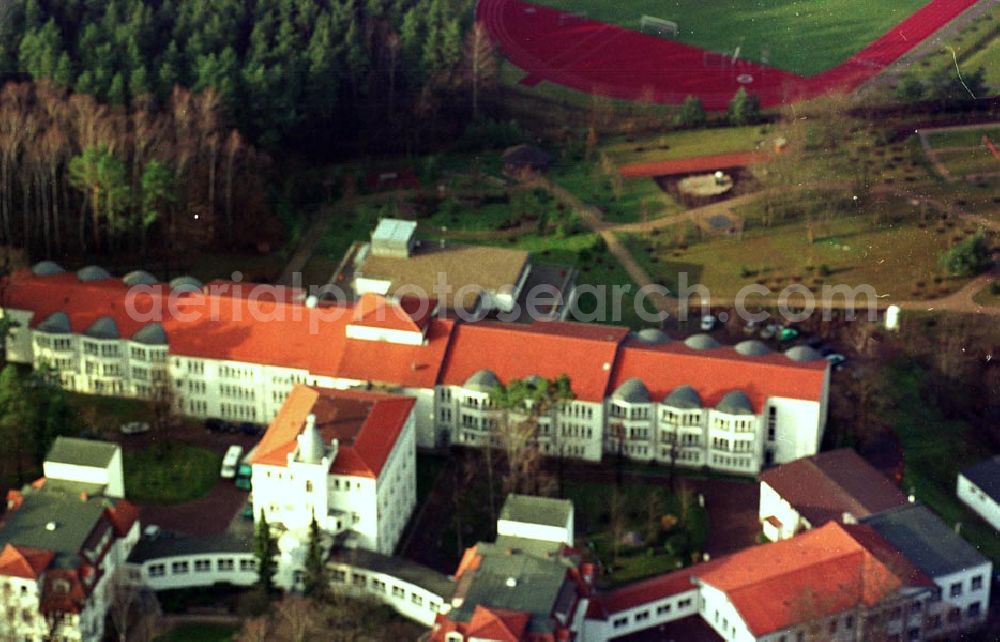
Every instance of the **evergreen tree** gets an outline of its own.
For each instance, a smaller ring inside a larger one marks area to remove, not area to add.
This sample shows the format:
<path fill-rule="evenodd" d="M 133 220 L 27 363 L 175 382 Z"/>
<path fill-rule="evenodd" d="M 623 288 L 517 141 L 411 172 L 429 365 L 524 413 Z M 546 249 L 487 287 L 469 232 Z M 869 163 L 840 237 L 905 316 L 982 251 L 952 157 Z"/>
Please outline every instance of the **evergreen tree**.
<path fill-rule="evenodd" d="M 277 544 L 268 524 L 265 512 L 260 510 L 254 538 L 254 554 L 257 560 L 258 580 L 258 587 L 268 595 L 274 592 L 275 588 L 274 577 L 277 571 Z"/>
<path fill-rule="evenodd" d="M 730 102 L 727 117 L 731 125 L 740 126 L 754 124 L 760 120 L 760 108 L 759 99 L 756 95 L 748 94 L 744 88 L 740 87 Z"/>
<path fill-rule="evenodd" d="M 329 588 L 330 579 L 327 570 L 321 531 L 314 514 L 310 525 L 308 549 L 305 561 L 304 592 L 306 596 L 322 600 Z"/>
<path fill-rule="evenodd" d="M 685 128 L 698 128 L 704 126 L 707 120 L 706 114 L 700 99 L 693 96 L 688 96 L 682 105 L 680 110 L 677 115 L 675 122 L 677 126 Z"/>

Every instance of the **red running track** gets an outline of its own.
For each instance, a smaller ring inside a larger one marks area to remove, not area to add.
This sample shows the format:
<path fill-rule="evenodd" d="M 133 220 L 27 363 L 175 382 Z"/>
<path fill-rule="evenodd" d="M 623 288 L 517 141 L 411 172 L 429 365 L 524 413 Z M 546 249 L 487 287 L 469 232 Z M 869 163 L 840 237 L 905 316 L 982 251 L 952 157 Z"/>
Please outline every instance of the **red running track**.
<path fill-rule="evenodd" d="M 665 40 L 519 0 L 479 0 L 477 16 L 511 62 L 529 73 L 521 83 L 532 86 L 544 80 L 590 93 L 628 100 L 653 100 L 666 103 L 680 103 L 689 95 L 699 96 L 707 110 L 724 110 L 740 85 L 757 96 L 765 107 L 834 91 L 851 91 L 963 12 L 978 0 L 933 0 L 840 65 L 809 78 L 742 59 L 731 65 L 722 55 L 675 41 Z"/>

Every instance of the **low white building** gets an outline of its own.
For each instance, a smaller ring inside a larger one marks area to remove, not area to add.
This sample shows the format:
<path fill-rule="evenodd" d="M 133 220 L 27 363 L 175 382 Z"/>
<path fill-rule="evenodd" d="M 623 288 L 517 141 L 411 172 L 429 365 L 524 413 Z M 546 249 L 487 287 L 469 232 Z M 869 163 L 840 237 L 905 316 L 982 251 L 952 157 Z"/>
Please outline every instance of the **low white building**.
<path fill-rule="evenodd" d="M 764 534 L 770 541 L 790 538 L 798 532 L 819 526 L 829 521 L 856 523 L 859 519 L 878 512 L 906 505 L 907 499 L 894 483 L 869 464 L 852 449 L 840 449 L 821 453 L 768 469 L 761 473 L 759 515 Z"/>
<path fill-rule="evenodd" d="M 515 537 L 564 544 L 572 547 L 574 543 L 574 515 L 572 502 L 567 500 L 515 494 L 508 494 L 497 521 L 497 535 Z"/>
<path fill-rule="evenodd" d="M 1000 454 L 990 459 L 962 470 L 959 474 L 957 480 L 957 495 L 969 508 L 980 516 L 995 529 L 1000 530 Z"/>
<path fill-rule="evenodd" d="M 48 480 L 68 481 L 83 484 L 93 485 L 101 494 L 113 498 L 123 498 L 125 494 L 122 449 L 113 443 L 60 436 L 56 438 L 43 464 L 43 476 Z"/>
<path fill-rule="evenodd" d="M 985 622 L 989 613 L 993 564 L 951 529 L 938 517 L 923 505 L 916 503 L 889 510 L 861 519 L 862 523 L 872 528 L 897 549 L 918 568 L 932 579 L 938 588 L 928 605 L 926 630 L 932 636 L 953 635 L 963 630 L 974 629 Z"/>
<path fill-rule="evenodd" d="M 283 528 L 307 543 L 310 523 L 315 518 L 321 529 L 330 535 L 347 535 L 357 546 L 384 554 L 392 553 L 416 504 L 416 438 L 413 412 L 415 400 L 408 397 L 357 390 L 336 390 L 298 385 L 291 392 L 260 442 L 247 459 L 252 466 L 253 505 L 255 516 L 265 515 L 269 524 Z M 287 538 L 278 545 L 292 556 L 292 541 Z"/>
<path fill-rule="evenodd" d="M 119 451 L 114 444 L 96 442 L 80 447 L 80 456 L 74 457 L 67 449 L 73 448 L 73 440 L 58 445 L 59 461 L 45 462 L 46 470 L 58 471 L 60 478 L 43 478 L 19 491 L 9 491 L 7 498 L 7 511 L 0 522 L 0 604 L 0 638 L 25 641 L 56 640 L 98 642 L 104 638 L 105 619 L 114 594 L 113 585 L 139 537 L 138 509 L 127 501 L 103 494 L 102 490 L 114 485 L 95 482 L 94 470 L 108 470 L 108 462 L 120 457 L 120 452 L 107 456 L 109 450 Z M 74 463 L 61 467 L 68 460 Z"/>
<path fill-rule="evenodd" d="M 252 586 L 258 582 L 257 563 L 251 539 L 224 534 L 210 536 L 157 538 L 143 538 L 132 551 L 128 560 L 131 581 L 155 591 L 196 587 L 205 587 L 220 583 L 231 584 L 237 586 Z"/>

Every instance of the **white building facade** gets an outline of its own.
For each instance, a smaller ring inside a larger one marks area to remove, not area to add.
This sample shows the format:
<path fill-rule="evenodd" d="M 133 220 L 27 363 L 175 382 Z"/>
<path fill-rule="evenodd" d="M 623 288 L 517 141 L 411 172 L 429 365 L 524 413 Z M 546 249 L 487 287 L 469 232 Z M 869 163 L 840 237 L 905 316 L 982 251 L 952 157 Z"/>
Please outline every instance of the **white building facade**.
<path fill-rule="evenodd" d="M 988 523 L 996 530 L 1000 531 L 1000 455 L 968 468 L 960 472 L 957 478 L 956 492 L 959 499 Z"/>

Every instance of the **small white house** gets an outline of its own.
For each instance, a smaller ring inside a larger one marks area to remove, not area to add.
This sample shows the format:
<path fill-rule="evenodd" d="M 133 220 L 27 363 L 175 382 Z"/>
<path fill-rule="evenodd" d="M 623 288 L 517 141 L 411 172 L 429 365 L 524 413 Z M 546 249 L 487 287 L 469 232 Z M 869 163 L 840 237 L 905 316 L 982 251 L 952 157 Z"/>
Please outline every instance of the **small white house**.
<path fill-rule="evenodd" d="M 995 529 L 1000 530 L 1000 454 L 990 459 L 965 469 L 959 473 L 957 481 L 957 495 L 968 507 L 979 515 Z"/>
<path fill-rule="evenodd" d="M 497 522 L 497 536 L 506 536 L 573 545 L 574 531 L 574 520 L 573 505 L 571 501 L 527 495 L 509 494 L 504 504 Z"/>
<path fill-rule="evenodd" d="M 110 442 L 64 437 L 57 437 L 43 464 L 43 474 L 46 479 L 73 482 L 93 486 L 95 491 L 112 498 L 121 498 L 125 496 L 122 454 L 120 446 Z"/>

